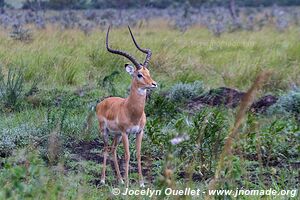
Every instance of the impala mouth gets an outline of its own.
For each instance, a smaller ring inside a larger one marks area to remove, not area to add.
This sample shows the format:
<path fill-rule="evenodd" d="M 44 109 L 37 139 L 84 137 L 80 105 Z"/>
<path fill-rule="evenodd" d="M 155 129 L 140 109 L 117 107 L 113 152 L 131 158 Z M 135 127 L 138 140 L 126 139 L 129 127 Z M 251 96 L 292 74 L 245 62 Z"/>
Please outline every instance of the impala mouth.
<path fill-rule="evenodd" d="M 149 90 L 157 88 L 157 86 L 152 85 L 150 86 L 145 87 L 142 89 L 149 89 Z"/>
<path fill-rule="evenodd" d="M 157 83 L 152 83 L 150 87 L 151 88 L 157 88 L 158 84 L 157 86 Z"/>

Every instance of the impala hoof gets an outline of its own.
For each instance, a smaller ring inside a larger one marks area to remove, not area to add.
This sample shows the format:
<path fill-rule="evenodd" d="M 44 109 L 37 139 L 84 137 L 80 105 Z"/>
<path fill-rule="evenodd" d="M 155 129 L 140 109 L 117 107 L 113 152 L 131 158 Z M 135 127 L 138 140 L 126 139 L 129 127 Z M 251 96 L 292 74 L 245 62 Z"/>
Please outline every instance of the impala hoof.
<path fill-rule="evenodd" d="M 105 185 L 105 180 L 100 180 L 101 185 Z"/>
<path fill-rule="evenodd" d="M 144 182 L 140 182 L 140 186 L 141 188 L 145 188 L 145 186 Z"/>

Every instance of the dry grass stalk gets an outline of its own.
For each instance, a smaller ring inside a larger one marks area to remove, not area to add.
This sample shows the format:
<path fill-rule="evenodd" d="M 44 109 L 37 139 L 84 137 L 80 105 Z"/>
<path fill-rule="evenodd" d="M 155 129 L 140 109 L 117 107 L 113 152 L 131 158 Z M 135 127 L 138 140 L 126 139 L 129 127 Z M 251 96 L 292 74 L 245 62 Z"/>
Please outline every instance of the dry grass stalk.
<path fill-rule="evenodd" d="M 209 191 L 210 190 L 215 190 L 216 186 L 219 181 L 220 175 L 221 170 L 225 167 L 225 159 L 231 156 L 232 154 L 232 149 L 234 141 L 237 137 L 239 132 L 238 131 L 242 124 L 246 115 L 246 113 L 253 102 L 257 92 L 262 86 L 265 81 L 267 80 L 270 75 L 270 72 L 266 71 L 264 71 L 260 73 L 251 87 L 243 97 L 241 102 L 239 108 L 238 112 L 236 116 L 234 125 L 231 130 L 230 134 L 228 135 L 223 148 L 214 177 L 210 182 L 208 186 Z M 211 199 L 212 197 L 208 195 L 208 192 L 205 198 L 206 199 Z"/>
<path fill-rule="evenodd" d="M 93 119 L 95 115 L 94 107 L 88 114 L 88 115 L 86 119 L 86 121 L 84 125 L 84 134 L 86 135 L 91 131 L 93 124 Z"/>
<path fill-rule="evenodd" d="M 60 125 L 58 124 L 56 128 L 49 134 L 48 143 L 47 155 L 49 162 L 51 165 L 55 164 L 59 156 L 61 143 L 60 144 L 59 135 L 60 129 Z"/>

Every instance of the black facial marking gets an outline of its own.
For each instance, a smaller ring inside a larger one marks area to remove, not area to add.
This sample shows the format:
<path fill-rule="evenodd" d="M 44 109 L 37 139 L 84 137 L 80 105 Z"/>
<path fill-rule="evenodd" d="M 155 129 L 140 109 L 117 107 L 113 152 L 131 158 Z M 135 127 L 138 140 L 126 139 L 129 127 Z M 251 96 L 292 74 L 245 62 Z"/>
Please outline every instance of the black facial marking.
<path fill-rule="evenodd" d="M 143 75 L 139 73 L 137 76 L 138 78 L 142 78 L 143 76 Z"/>

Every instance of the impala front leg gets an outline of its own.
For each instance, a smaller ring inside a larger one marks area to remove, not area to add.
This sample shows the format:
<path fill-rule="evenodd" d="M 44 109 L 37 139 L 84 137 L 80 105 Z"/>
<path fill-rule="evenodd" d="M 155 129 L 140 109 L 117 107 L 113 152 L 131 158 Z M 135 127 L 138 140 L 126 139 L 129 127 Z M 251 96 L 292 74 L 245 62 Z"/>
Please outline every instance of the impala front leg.
<path fill-rule="evenodd" d="M 129 164 L 130 156 L 129 145 L 128 136 L 125 131 L 123 134 L 122 132 L 122 141 L 124 146 L 125 156 L 125 175 L 124 180 L 125 178 L 126 187 L 130 186 L 129 185 L 128 173 L 129 169 Z"/>
<path fill-rule="evenodd" d="M 140 187 L 145 187 L 142 173 L 141 158 L 141 147 L 143 135 L 143 129 L 141 132 L 136 135 L 136 154 L 138 165 L 138 171 Z"/>

